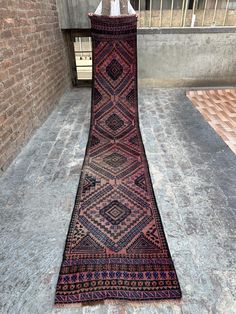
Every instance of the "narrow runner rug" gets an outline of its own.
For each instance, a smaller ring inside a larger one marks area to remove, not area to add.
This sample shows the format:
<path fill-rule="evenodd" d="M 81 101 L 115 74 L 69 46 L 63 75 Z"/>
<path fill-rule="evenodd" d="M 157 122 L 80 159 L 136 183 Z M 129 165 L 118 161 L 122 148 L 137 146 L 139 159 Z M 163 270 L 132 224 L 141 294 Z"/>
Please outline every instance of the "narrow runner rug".
<path fill-rule="evenodd" d="M 90 15 L 92 27 L 93 59 L 93 77 L 91 127 L 79 186 L 68 234 L 56 292 L 55 304 L 63 306 L 67 304 L 108 299 L 148 300 L 181 298 L 181 291 L 164 232 L 160 216 L 155 199 L 146 157 L 139 126 L 137 92 L 137 15 L 114 17 L 93 15 Z"/>

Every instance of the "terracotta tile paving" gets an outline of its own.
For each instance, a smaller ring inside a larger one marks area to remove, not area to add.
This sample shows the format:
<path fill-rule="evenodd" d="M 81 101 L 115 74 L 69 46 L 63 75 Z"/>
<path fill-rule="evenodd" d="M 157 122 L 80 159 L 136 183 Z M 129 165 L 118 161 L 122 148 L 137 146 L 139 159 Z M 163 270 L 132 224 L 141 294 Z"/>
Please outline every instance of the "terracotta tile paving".
<path fill-rule="evenodd" d="M 187 96 L 195 106 L 208 122 L 221 137 L 236 155 L 236 89 L 222 89 L 218 90 L 214 89 L 212 90 L 190 91 L 187 92 Z"/>

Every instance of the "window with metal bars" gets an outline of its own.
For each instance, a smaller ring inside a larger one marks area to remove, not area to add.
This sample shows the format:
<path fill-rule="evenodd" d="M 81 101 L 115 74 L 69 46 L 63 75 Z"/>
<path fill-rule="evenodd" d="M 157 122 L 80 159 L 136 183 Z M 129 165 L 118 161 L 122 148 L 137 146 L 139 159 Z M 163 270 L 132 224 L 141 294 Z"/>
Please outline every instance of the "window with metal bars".
<path fill-rule="evenodd" d="M 92 78 L 92 50 L 91 37 L 89 36 L 75 36 L 74 39 L 74 44 L 75 64 L 76 68 L 77 80 L 78 85 L 83 85 L 83 84 L 91 82 Z"/>

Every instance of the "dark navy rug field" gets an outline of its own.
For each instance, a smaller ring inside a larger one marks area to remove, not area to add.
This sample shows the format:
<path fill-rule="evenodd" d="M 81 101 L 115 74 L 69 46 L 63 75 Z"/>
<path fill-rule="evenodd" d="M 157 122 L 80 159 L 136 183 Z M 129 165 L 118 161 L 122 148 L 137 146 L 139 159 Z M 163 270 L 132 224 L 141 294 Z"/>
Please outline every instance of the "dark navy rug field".
<path fill-rule="evenodd" d="M 90 131 L 83 168 L 67 239 L 61 268 L 57 286 L 55 303 L 60 306 L 86 301 L 92 301 L 108 299 L 145 300 L 170 299 L 181 298 L 181 292 L 175 270 L 168 247 L 159 213 L 155 199 L 146 158 L 139 127 L 137 92 L 137 15 L 114 17 L 90 15 L 90 16 L 92 27 L 93 61 L 92 113 Z"/>

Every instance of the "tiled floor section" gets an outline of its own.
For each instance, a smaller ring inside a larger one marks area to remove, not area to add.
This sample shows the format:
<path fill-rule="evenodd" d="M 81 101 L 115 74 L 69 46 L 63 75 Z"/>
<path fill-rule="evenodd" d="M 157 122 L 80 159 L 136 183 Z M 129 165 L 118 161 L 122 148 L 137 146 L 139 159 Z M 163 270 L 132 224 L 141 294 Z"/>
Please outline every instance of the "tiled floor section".
<path fill-rule="evenodd" d="M 192 91 L 188 91 L 187 94 L 188 97 L 209 123 L 222 138 L 231 149 L 236 155 L 236 89 L 224 89 L 218 90 L 214 89 L 212 90 Z"/>
<path fill-rule="evenodd" d="M 139 96 L 141 128 L 155 191 L 167 238 L 183 292 L 183 299 L 179 301 L 165 301 L 136 304 L 128 302 L 88 306 L 77 309 L 57 309 L 53 307 L 55 288 L 77 187 L 88 135 L 91 90 L 81 89 L 72 91 L 65 95 L 56 109 L 31 140 L 0 180 L 0 238 L 0 313 L 7 314 L 124 314 L 236 314 L 236 258 L 235 253 L 236 237 L 235 233 L 236 215 L 236 156 L 203 118 L 185 95 L 186 91 L 178 89 L 140 89 Z"/>

